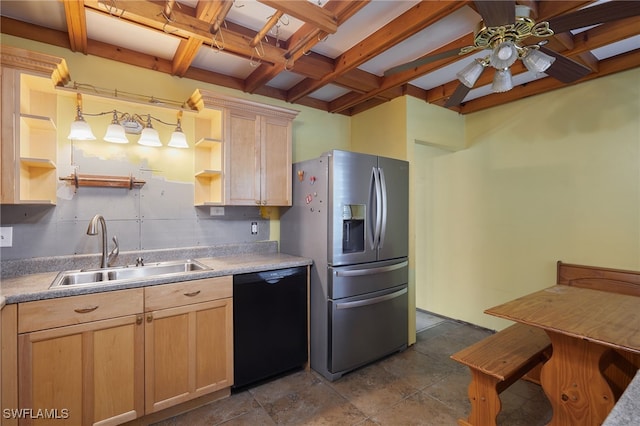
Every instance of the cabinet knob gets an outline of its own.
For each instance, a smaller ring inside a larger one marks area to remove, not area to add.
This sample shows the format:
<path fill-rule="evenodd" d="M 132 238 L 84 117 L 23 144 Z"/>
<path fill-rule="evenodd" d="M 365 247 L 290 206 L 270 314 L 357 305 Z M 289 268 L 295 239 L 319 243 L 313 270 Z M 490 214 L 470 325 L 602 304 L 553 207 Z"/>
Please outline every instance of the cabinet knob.
<path fill-rule="evenodd" d="M 138 315 L 136 319 L 136 324 L 138 325 L 142 324 L 143 320 L 143 319 L 142 315 Z"/>
<path fill-rule="evenodd" d="M 152 322 L 153 318 L 153 315 L 152 314 L 148 314 L 146 318 L 146 320 L 148 323 Z"/>

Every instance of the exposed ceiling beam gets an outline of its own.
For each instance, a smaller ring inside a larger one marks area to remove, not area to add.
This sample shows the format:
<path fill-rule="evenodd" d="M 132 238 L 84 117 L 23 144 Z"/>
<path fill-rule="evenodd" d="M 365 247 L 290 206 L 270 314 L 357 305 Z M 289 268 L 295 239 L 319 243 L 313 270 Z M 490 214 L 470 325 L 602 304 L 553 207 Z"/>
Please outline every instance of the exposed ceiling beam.
<path fill-rule="evenodd" d="M 304 72 L 305 64 L 309 62 L 308 57 L 303 57 L 313 46 L 321 41 L 328 34 L 316 28 L 314 28 L 312 24 L 306 23 L 291 36 L 288 41 L 288 49 L 285 55 L 286 63 L 268 64 L 262 64 L 246 79 L 245 86 L 245 91 L 249 93 L 253 93 L 260 87 L 267 84 L 268 82 L 285 69 L 292 69 L 308 77 L 311 77 Z M 340 25 L 368 4 L 370 0 L 356 1 L 332 0 L 323 7 L 337 16 L 337 24 Z M 324 57 L 326 66 L 325 71 L 321 74 L 313 76 L 312 78 L 319 78 L 323 75 L 331 72 L 333 68 L 333 61 L 328 58 Z M 316 72 L 323 69 L 314 67 Z"/>
<path fill-rule="evenodd" d="M 338 26 L 337 21 L 337 17 L 327 9 L 318 6 L 310 2 L 306 1 L 274 0 L 257 0 L 261 3 L 283 12 L 304 22 L 306 22 L 323 31 L 330 34 L 334 34 L 337 30 Z"/>
<path fill-rule="evenodd" d="M 70 45 L 72 51 L 87 54 L 87 35 L 86 18 L 83 0 L 63 0 L 65 14 L 67 25 L 67 29 Z"/>
<path fill-rule="evenodd" d="M 470 3 L 470 1 L 459 1 L 423 2 L 419 3 L 367 38 L 341 55 L 336 59 L 334 71 L 317 80 L 306 79 L 289 90 L 288 95 L 288 102 L 294 102 L 327 84 L 338 76 L 362 64 L 381 52 L 403 41 L 415 33 L 456 10 Z"/>

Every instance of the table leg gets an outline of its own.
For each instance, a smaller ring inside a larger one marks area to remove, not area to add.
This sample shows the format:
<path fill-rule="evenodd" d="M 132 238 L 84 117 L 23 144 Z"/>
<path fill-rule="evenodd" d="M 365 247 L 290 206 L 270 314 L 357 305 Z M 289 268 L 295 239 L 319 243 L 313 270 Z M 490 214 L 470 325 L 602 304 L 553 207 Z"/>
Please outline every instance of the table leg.
<path fill-rule="evenodd" d="M 553 349 L 552 356 L 542 368 L 541 377 L 541 383 L 544 391 L 549 399 L 553 409 L 553 417 L 548 426 L 593 425 L 601 425 L 615 404 L 614 394 L 600 371 L 600 362 L 604 354 L 611 349 L 598 344 L 547 330 Z"/>

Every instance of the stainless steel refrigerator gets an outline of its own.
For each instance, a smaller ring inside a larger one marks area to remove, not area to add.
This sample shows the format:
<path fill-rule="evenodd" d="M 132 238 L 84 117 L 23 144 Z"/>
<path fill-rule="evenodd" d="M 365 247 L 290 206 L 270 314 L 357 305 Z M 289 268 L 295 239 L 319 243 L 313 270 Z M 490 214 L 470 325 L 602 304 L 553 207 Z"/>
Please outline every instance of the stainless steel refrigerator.
<path fill-rule="evenodd" d="M 308 257 L 314 260 L 310 281 L 310 363 L 312 368 L 330 380 L 335 380 L 347 372 L 405 348 L 408 341 L 408 182 L 409 164 L 405 161 L 344 151 L 335 150 L 324 154 L 318 158 L 293 164 L 293 205 L 281 214 L 281 252 Z"/>

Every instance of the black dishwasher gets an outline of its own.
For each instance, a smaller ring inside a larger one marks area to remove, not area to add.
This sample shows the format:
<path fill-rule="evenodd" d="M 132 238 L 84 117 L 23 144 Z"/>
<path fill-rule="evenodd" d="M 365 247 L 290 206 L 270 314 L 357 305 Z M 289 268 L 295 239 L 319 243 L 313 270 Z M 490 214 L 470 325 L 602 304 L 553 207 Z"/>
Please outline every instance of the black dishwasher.
<path fill-rule="evenodd" d="M 233 286 L 234 388 L 240 388 L 302 366 L 306 363 L 308 358 L 307 341 L 307 267 L 296 267 L 255 273 L 234 275 Z"/>

